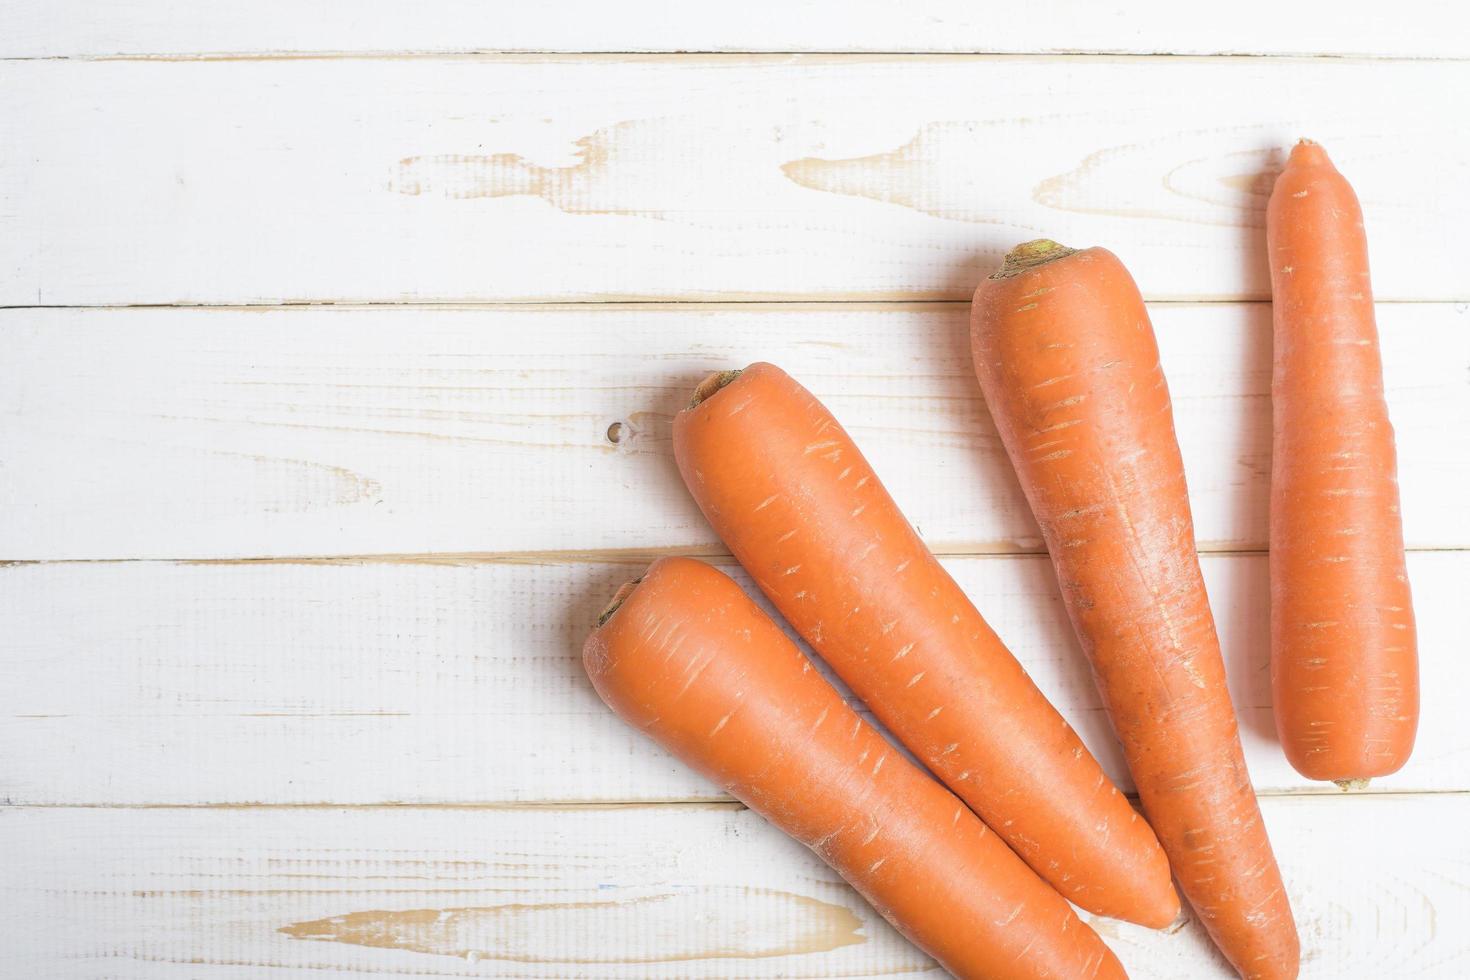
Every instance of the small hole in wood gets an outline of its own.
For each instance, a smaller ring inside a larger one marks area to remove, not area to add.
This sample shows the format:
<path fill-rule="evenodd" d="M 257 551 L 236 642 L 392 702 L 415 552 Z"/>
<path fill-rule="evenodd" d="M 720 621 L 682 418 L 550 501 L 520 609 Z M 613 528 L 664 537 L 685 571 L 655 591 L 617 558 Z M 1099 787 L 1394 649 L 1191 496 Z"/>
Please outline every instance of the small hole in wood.
<path fill-rule="evenodd" d="M 610 424 L 606 431 L 606 437 L 609 443 L 616 445 L 620 443 L 624 437 L 625 433 L 625 426 L 621 421 L 617 421 Z"/>

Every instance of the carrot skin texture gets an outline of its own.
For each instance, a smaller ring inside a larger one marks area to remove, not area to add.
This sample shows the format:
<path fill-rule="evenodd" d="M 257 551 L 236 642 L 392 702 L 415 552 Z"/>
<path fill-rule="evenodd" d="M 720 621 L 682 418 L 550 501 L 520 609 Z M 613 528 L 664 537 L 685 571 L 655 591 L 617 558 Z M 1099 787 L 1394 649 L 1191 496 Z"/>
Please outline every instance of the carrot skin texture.
<path fill-rule="evenodd" d="M 1409 759 L 1420 713 L 1416 630 L 1405 564 L 1394 437 L 1385 401 L 1361 207 L 1353 191 L 1318 144 L 1303 141 L 1293 150 L 1268 204 L 1267 233 L 1273 288 L 1273 465 L 1270 512 L 1270 571 L 1272 595 L 1272 673 L 1277 729 L 1289 761 L 1305 777 L 1324 780 L 1360 780 L 1394 773 Z"/>
<path fill-rule="evenodd" d="M 1145 811 L 1170 859 L 1176 879 L 1216 943 L 1242 976 L 1270 980 L 1297 976 L 1300 940 L 1248 775 L 1213 621 L 1198 564 L 1182 461 L 1174 431 L 1170 399 L 1147 312 L 1133 280 L 1115 256 L 1103 249 L 1067 250 L 1049 243 L 1030 243 L 1011 253 L 1016 261 L 976 290 L 971 323 L 974 364 L 987 403 L 1047 543 L 1069 614 L 1135 779 Z"/>
<path fill-rule="evenodd" d="M 758 362 L 675 418 L 674 445 L 680 472 L 710 523 L 782 614 L 869 706 L 888 729 L 1062 895 L 1089 911 L 1161 928 L 1173 922 L 1181 908 L 1158 840 L 909 525 L 849 436 L 816 397 L 775 366 Z"/>
<path fill-rule="evenodd" d="M 715 569 L 693 559 L 671 558 L 658 561 L 584 646 L 584 666 L 599 694 L 615 712 L 828 862 L 901 932 L 956 976 L 967 978 L 1125 978 L 1119 961 L 1089 926 L 950 793 L 910 763 L 854 712 L 800 651 L 735 583 Z"/>

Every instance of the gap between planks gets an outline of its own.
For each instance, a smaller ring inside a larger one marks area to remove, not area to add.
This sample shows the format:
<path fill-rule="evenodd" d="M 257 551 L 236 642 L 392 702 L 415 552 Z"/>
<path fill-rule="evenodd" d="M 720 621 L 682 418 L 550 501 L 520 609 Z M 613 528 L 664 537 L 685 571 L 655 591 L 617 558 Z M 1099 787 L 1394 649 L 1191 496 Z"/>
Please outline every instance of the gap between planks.
<path fill-rule="evenodd" d="M 375 301 L 323 299 L 221 303 L 176 302 L 100 304 L 0 304 L 0 312 L 71 310 L 91 311 L 148 310 L 259 312 L 330 309 L 351 310 L 498 311 L 584 311 L 596 307 L 608 307 L 622 312 L 686 307 L 712 311 L 764 309 L 774 312 L 795 312 L 850 307 L 855 311 L 884 312 L 970 306 L 970 300 L 903 294 L 874 298 L 871 294 L 827 298 L 796 295 L 734 293 L 668 297 L 609 296 L 584 299 L 500 298 L 493 300 L 389 300 Z M 1148 306 L 1240 306 L 1272 303 L 1268 297 L 1237 297 L 1201 294 L 1144 299 Z M 1374 299 L 1375 306 L 1466 305 L 1469 299 L 1407 299 Z"/>
<path fill-rule="evenodd" d="M 553 63 L 566 60 L 589 61 L 647 62 L 808 61 L 814 62 L 1000 60 L 1099 60 L 1132 61 L 1166 59 L 1200 61 L 1236 60 L 1240 61 L 1357 62 L 1467 62 L 1470 57 L 1443 55 L 1376 55 L 1371 53 L 1275 52 L 1251 52 L 1185 53 L 1162 50 L 1144 52 L 1101 49 L 1077 49 L 1034 51 L 971 50 L 963 51 L 866 50 L 846 49 L 820 50 L 737 50 L 691 49 L 674 51 L 642 50 L 483 49 L 471 48 L 459 50 L 389 50 L 227 51 L 176 53 L 159 52 L 46 55 L 20 55 L 0 57 L 0 63 L 50 61 L 104 62 L 209 62 L 479 60 L 530 63 Z"/>
<path fill-rule="evenodd" d="M 495 552 L 380 553 L 331 555 L 138 558 L 115 557 L 52 559 L 0 559 L 0 568 L 47 565 L 96 565 L 135 564 L 219 566 L 250 565 L 334 565 L 355 566 L 378 565 L 418 565 L 456 567 L 483 565 L 555 565 L 583 563 L 645 565 L 664 557 L 687 557 L 703 559 L 717 565 L 734 566 L 735 558 L 721 547 L 696 545 L 661 548 Z M 945 546 L 941 544 L 929 548 L 936 558 L 977 559 L 1046 558 L 1047 550 L 1005 549 L 1003 545 L 990 546 L 990 550 L 981 550 L 982 546 Z M 1197 547 L 1197 554 L 1216 556 L 1249 556 L 1269 553 L 1263 548 L 1213 547 L 1207 543 Z M 1447 553 L 1470 552 L 1470 547 L 1406 547 L 1406 553 Z"/>
<path fill-rule="evenodd" d="M 268 802 L 140 803 L 58 803 L 0 800 L 0 813 L 10 810 L 206 810 L 210 811 L 233 810 L 267 811 L 284 810 L 322 811 L 327 810 L 519 811 L 532 810 L 587 812 L 592 811 L 632 810 L 659 807 L 677 807 L 704 810 L 747 810 L 747 805 L 732 799 L 692 799 L 675 799 L 588 801 L 563 800 L 488 802 L 337 802 L 272 803 Z M 1320 787 L 1257 791 L 1256 796 L 1263 799 L 1328 798 L 1354 799 L 1370 797 L 1376 800 L 1397 798 L 1470 796 L 1470 789 L 1440 789 L 1375 791 L 1372 787 L 1353 791 L 1341 790 L 1331 785 Z M 1131 804 L 1139 805 L 1137 793 L 1126 793 Z"/>

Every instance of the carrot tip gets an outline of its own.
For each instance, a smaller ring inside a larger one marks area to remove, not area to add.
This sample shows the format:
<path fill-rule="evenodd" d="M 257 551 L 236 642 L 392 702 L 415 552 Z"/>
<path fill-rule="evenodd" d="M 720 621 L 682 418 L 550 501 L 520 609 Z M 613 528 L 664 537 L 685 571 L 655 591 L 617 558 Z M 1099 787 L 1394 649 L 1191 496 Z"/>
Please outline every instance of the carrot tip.
<path fill-rule="evenodd" d="M 1371 782 L 1371 778 L 1352 778 L 1348 779 L 1334 780 L 1335 785 L 1344 792 L 1348 792 L 1362 790 L 1367 788 Z"/>
<path fill-rule="evenodd" d="M 599 615 L 597 622 L 599 628 L 607 623 L 636 588 L 642 581 L 641 577 L 625 583 L 619 588 L 609 603 Z"/>
<path fill-rule="evenodd" d="M 1312 166 L 1325 166 L 1330 167 L 1331 163 L 1325 149 L 1320 143 L 1308 138 L 1301 138 L 1293 147 L 1289 156 L 1289 163 Z"/>
<path fill-rule="evenodd" d="M 1049 239 L 1037 239 L 1020 244 L 1013 248 L 1006 254 L 1002 268 L 991 275 L 990 279 L 1004 279 L 1013 277 L 1027 270 L 1076 253 L 1076 249 L 1069 248 Z"/>
<path fill-rule="evenodd" d="M 737 369 L 715 372 L 709 375 L 696 387 L 687 408 L 690 411 L 737 378 L 742 372 Z"/>

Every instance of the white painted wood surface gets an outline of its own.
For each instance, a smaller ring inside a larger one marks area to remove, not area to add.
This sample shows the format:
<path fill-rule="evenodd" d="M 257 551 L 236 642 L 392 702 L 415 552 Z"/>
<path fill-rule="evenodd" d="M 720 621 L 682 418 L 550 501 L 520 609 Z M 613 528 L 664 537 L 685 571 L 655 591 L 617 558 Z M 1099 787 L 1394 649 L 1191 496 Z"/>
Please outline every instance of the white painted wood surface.
<path fill-rule="evenodd" d="M 969 360 L 967 304 L 904 307 L 850 306 L 337 310 L 0 310 L 0 429 L 9 452 L 0 474 L 0 507 L 19 518 L 0 525 L 0 557 L 13 559 L 190 558 L 404 553 L 687 549 L 706 554 L 724 553 L 679 480 L 671 455 L 670 422 L 707 372 L 772 359 L 812 388 L 848 427 L 910 519 L 941 552 L 1041 551 L 1041 540 L 986 412 Z M 1264 549 L 1270 460 L 1270 315 L 1266 304 L 1160 305 L 1152 311 L 1173 396 L 1200 542 L 1209 550 Z M 1452 487 L 1470 486 L 1470 308 L 1463 304 L 1387 304 L 1380 307 L 1390 406 L 1399 441 L 1407 538 L 1412 547 L 1470 546 L 1470 513 Z"/>
<path fill-rule="evenodd" d="M 611 590 L 656 553 L 704 553 L 741 578 L 680 488 L 669 449 L 669 420 L 704 372 L 763 358 L 781 363 L 827 400 L 983 612 L 1121 783 L 1128 784 L 1036 535 L 969 372 L 963 300 L 1009 245 L 1040 234 L 1117 250 L 1151 298 L 1247 754 L 1303 932 L 1305 978 L 1462 977 L 1470 973 L 1470 727 L 1463 724 L 1470 571 L 1470 282 L 1450 241 L 1470 216 L 1470 141 L 1456 125 L 1470 80 L 1470 16 L 1449 3 L 1239 4 L 1208 19 L 1190 4 L 852 2 L 478 4 L 14 0 L 0 19 L 0 308 L 0 392 L 0 974 L 39 978 L 411 976 L 821 978 L 935 973 L 826 868 L 617 721 L 594 697 L 576 662 L 583 633 Z M 1269 326 L 1261 212 L 1281 150 L 1303 133 L 1324 139 L 1366 205 L 1421 638 L 1425 704 L 1419 747 L 1405 771 L 1350 796 L 1299 779 L 1272 738 L 1266 640 Z M 1168 935 L 1095 920 L 1136 978 L 1227 976 L 1195 925 Z M 1336 55 L 1311 59 L 1056 57 L 1073 52 Z"/>
<path fill-rule="evenodd" d="M 31 809 L 0 810 L 0 883 L 8 905 L 0 929 L 8 967 L 33 980 L 411 976 L 618 978 L 846 978 L 939 974 L 818 860 L 750 812 L 730 805 L 667 805 L 606 808 L 478 809 Z M 1470 968 L 1469 854 L 1442 846 L 1470 821 L 1470 796 L 1379 796 L 1346 799 L 1272 798 L 1261 807 L 1279 858 L 1303 937 L 1303 977 L 1461 978 Z M 1092 918 L 1136 980 L 1223 976 L 1227 971 L 1194 921 L 1173 935 Z"/>
<path fill-rule="evenodd" d="M 175 0 L 11 0 L 0 42 L 0 57 L 155 55 L 511 51 L 895 51 L 1031 53 L 1312 54 L 1447 58 L 1470 56 L 1464 20 L 1454 4 L 1436 0 L 1408 0 L 1390 5 L 1366 0 L 1308 0 L 1298 3 L 1240 0 L 1204 22 L 1196 6 L 1163 0 L 1099 3 L 1089 0 L 1034 0 L 1020 7 L 995 0 L 920 0 L 899 4 L 878 0 L 750 0 L 737 4 L 682 3 L 671 0 L 559 0 L 555 3 L 486 3 L 473 0 L 431 0 L 410 4 L 381 0 L 355 0 L 349 6 L 327 0 L 216 0 L 205 4 Z"/>
<path fill-rule="evenodd" d="M 1470 283 L 1447 231 L 1470 224 L 1470 143 L 1457 119 L 1470 85 L 1470 61 L 1428 61 L 796 56 L 621 57 L 511 56 L 483 58 L 1 62 L 0 305 L 685 299 L 966 299 L 1012 244 L 1041 236 L 1111 247 L 1127 262 L 1150 299 L 1265 298 L 1263 209 L 1281 150 L 1305 134 L 1324 140 L 1363 198 L 1373 239 L 1374 286 L 1380 300 L 1470 300 Z"/>
<path fill-rule="evenodd" d="M 602 706 L 580 668 L 581 643 L 617 586 L 641 573 L 645 562 L 404 560 L 334 563 L 48 563 L 0 568 L 0 633 L 11 652 L 0 671 L 0 787 L 17 804 L 389 803 L 590 802 L 728 799 Z M 944 560 L 958 582 L 1123 789 L 1132 785 L 1065 614 L 1049 560 L 1040 555 Z M 1470 786 L 1470 734 L 1459 706 L 1470 685 L 1470 662 L 1458 652 L 1470 630 L 1470 552 L 1416 552 L 1409 561 L 1423 655 L 1424 721 L 1413 761 L 1397 775 L 1373 781 L 1372 791 L 1462 790 Z M 1268 669 L 1266 561 L 1264 555 L 1210 555 L 1203 567 L 1219 627 L 1251 772 L 1260 793 L 1339 791 L 1301 778 L 1286 763 L 1274 734 Z M 736 566 L 723 566 L 751 589 Z"/>

